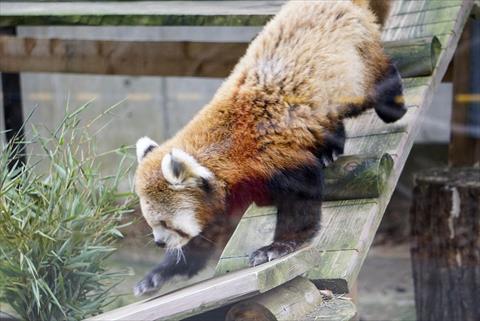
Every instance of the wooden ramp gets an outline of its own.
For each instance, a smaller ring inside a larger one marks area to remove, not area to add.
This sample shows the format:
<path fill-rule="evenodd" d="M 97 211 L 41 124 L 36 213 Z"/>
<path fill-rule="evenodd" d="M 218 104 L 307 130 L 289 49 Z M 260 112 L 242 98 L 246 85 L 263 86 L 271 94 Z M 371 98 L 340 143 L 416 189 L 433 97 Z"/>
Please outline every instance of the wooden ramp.
<path fill-rule="evenodd" d="M 248 254 L 253 250 L 268 243 L 272 239 L 275 220 L 275 208 L 251 207 L 242 219 L 219 261 L 214 278 L 160 297 L 144 300 L 95 317 L 88 320 L 178 320 L 264 293 L 300 276 L 306 276 L 319 286 L 332 289 L 337 293 L 347 293 L 356 279 L 412 146 L 415 135 L 454 54 L 462 31 L 474 4 L 473 0 L 444 0 L 440 1 L 420 0 L 394 0 L 394 8 L 383 33 L 383 38 L 400 67 L 404 78 L 405 100 L 409 112 L 398 123 L 386 125 L 371 111 L 347 123 L 346 155 L 353 155 L 350 159 L 343 157 L 331 171 L 333 178 L 331 189 L 344 177 L 356 178 L 355 171 L 366 159 L 357 155 L 369 155 L 369 159 L 377 159 L 372 164 L 378 164 L 375 179 L 377 190 L 372 193 L 339 196 L 346 189 L 333 191 L 323 206 L 322 231 L 311 244 L 283 258 L 252 268 L 246 266 Z M 132 4 L 43 4 L 34 11 L 31 5 L 0 3 L 1 25 L 40 25 L 44 24 L 85 25 L 262 25 L 280 8 L 278 1 L 204 2 L 184 4 L 173 1 L 164 3 Z M 338 320 L 349 320 L 356 313 L 351 303 L 345 305 L 340 302 L 335 314 Z M 321 304 L 315 312 L 315 320 L 330 319 L 333 313 Z M 410 55 L 416 58 L 408 60 Z"/>

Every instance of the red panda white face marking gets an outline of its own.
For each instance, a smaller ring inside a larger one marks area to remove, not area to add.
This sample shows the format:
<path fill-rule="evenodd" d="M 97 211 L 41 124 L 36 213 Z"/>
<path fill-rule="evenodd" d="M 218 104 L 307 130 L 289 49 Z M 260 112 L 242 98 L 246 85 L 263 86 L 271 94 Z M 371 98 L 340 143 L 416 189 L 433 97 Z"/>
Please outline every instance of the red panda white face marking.
<path fill-rule="evenodd" d="M 158 147 L 158 144 L 148 137 L 147 138 L 146 136 L 141 138 L 137 141 L 136 146 L 137 161 L 140 163 L 141 160 L 151 151 L 156 147 Z"/>
<path fill-rule="evenodd" d="M 137 155 L 139 162 L 135 179 L 136 191 L 140 198 L 140 203 L 143 215 L 152 230 L 155 241 L 158 245 L 170 248 L 180 248 L 202 232 L 204 225 L 208 223 L 209 217 L 213 216 L 212 209 L 212 203 L 221 204 L 222 201 L 218 202 L 218 194 L 214 193 L 215 177 L 211 171 L 199 163 L 195 157 L 182 150 L 175 148 L 165 151 L 149 138 L 143 137 L 137 143 Z"/>
<path fill-rule="evenodd" d="M 155 243 L 170 248 L 179 248 L 185 245 L 192 238 L 198 235 L 201 231 L 201 227 L 195 216 L 194 206 L 185 201 L 176 209 L 169 209 L 166 205 L 163 209 L 161 204 L 152 205 L 155 204 L 142 198 L 141 198 L 140 202 L 143 215 L 152 229 Z"/>

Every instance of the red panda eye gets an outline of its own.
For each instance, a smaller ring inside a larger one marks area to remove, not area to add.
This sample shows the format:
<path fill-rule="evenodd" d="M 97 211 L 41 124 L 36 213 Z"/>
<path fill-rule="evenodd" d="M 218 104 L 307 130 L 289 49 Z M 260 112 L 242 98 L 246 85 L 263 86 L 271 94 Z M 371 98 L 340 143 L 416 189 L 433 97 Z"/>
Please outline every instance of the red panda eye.
<path fill-rule="evenodd" d="M 165 221 L 161 220 L 158 222 L 163 228 L 168 229 L 169 229 Z"/>

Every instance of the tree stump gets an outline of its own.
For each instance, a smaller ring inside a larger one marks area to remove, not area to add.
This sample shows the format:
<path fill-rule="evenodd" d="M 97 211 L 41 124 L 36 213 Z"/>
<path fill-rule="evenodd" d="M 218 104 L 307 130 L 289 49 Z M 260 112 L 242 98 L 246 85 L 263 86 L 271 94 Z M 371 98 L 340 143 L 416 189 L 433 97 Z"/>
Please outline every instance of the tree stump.
<path fill-rule="evenodd" d="M 473 321 L 480 320 L 480 169 L 466 168 L 431 169 L 418 175 L 415 180 L 414 199 L 410 214 L 411 232 L 411 249 L 417 318 L 421 321 Z"/>

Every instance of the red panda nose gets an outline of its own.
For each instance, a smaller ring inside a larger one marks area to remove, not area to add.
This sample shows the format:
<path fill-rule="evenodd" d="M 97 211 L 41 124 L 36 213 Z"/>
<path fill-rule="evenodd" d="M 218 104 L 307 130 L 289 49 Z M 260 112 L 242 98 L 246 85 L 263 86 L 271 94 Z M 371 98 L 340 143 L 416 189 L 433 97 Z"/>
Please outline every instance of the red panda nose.
<path fill-rule="evenodd" d="M 163 248 L 166 246 L 166 243 L 162 241 L 155 241 L 155 244 L 160 247 Z"/>

